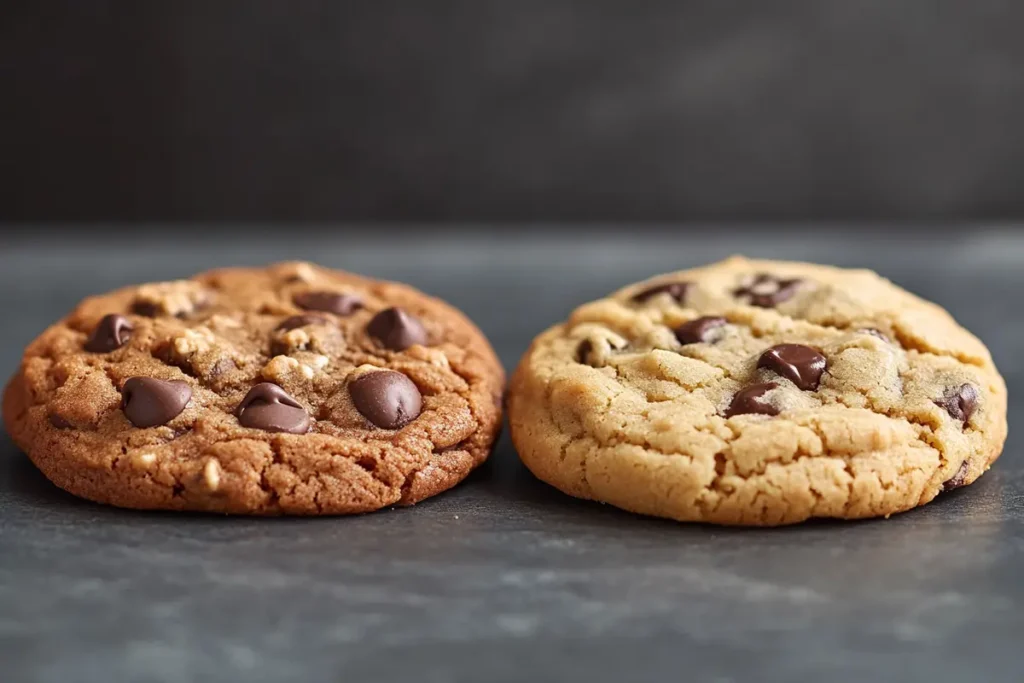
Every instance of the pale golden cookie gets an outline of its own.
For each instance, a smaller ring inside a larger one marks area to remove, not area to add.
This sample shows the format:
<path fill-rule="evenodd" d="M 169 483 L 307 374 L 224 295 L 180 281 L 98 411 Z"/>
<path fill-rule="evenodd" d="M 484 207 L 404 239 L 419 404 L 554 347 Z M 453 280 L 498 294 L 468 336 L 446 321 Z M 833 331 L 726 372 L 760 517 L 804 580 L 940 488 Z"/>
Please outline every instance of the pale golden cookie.
<path fill-rule="evenodd" d="M 657 277 L 577 308 L 566 322 L 541 333 L 524 356 L 512 380 L 508 405 L 513 440 L 524 463 L 541 479 L 574 496 L 610 503 L 628 510 L 680 520 L 745 525 L 781 525 L 817 517 L 849 519 L 887 515 L 927 503 L 943 491 L 972 483 L 999 456 L 1006 436 L 1006 388 L 985 347 L 939 307 L 907 292 L 871 272 L 789 262 L 753 261 L 737 257 L 701 268 Z"/>
<path fill-rule="evenodd" d="M 455 485 L 487 458 L 501 424 L 500 399 L 504 381 L 502 367 L 482 333 L 455 308 L 404 285 L 368 279 L 303 263 L 284 263 L 264 268 L 217 270 L 179 281 L 135 286 L 86 300 L 32 343 L 4 393 L 3 416 L 10 435 L 49 479 L 72 494 L 118 506 L 251 514 L 329 514 L 363 512 L 391 505 L 414 503 Z"/>

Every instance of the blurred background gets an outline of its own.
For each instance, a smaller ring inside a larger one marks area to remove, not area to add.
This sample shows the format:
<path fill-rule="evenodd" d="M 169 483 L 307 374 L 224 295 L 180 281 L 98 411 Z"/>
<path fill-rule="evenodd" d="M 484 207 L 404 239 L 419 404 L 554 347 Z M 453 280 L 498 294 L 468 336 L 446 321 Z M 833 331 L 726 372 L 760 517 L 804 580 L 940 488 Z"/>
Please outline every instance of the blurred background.
<path fill-rule="evenodd" d="M 213 223 L 304 221 L 506 222 L 887 221 L 943 223 L 1014 220 L 1024 215 L 1024 3 L 1005 1 L 778 0 L 771 2 L 648 0 L 534 1 L 416 0 L 366 1 L 179 0 L 172 2 L 46 0 L 7 4 L 0 15 L 0 219 L 9 222 L 175 221 Z"/>

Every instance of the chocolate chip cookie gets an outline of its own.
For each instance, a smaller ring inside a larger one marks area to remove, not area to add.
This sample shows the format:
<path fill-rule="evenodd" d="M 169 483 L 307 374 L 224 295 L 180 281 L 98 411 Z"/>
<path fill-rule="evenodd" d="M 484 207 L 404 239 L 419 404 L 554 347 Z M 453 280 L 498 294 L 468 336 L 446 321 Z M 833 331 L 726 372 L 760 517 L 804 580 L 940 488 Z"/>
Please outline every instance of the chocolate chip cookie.
<path fill-rule="evenodd" d="M 943 492 L 974 482 L 1000 454 L 1006 435 L 1006 388 L 985 347 L 942 309 L 907 292 L 871 272 L 789 262 L 753 261 L 737 257 L 701 268 L 658 277 L 577 308 L 566 322 L 541 333 L 523 358 L 513 378 L 508 403 L 513 440 L 523 461 L 537 477 L 574 496 L 606 502 L 632 511 L 680 520 L 743 525 L 782 525 L 816 517 L 849 519 L 888 515 L 927 503 Z"/>
<path fill-rule="evenodd" d="M 261 269 L 224 269 L 201 274 L 187 280 L 143 285 L 88 299 L 31 343 L 4 393 L 3 414 L 8 431 L 44 474 L 59 486 L 78 496 L 123 507 L 210 511 L 245 514 L 331 514 L 364 512 L 395 504 L 412 504 L 451 487 L 487 458 L 500 427 L 503 370 L 486 339 L 459 311 L 408 286 L 364 278 L 303 263 L 284 263 Z"/>

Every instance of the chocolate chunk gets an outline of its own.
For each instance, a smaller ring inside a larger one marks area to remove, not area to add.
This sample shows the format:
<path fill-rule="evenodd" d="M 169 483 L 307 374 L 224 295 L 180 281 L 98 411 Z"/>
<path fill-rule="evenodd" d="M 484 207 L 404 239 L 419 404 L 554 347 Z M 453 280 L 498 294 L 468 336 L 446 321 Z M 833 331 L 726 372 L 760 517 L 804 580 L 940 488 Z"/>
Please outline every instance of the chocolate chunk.
<path fill-rule="evenodd" d="M 361 376 L 349 384 L 350 395 L 357 410 L 372 423 L 378 427 L 386 429 L 396 429 L 414 420 L 421 413 L 422 401 L 420 392 L 416 386 L 406 375 L 393 371 L 384 370 L 369 372 Z"/>
<path fill-rule="evenodd" d="M 816 350 L 807 346 L 796 344 L 781 344 L 772 347 L 764 352 L 760 357 L 758 363 L 758 368 L 767 368 L 790 380 L 800 389 L 806 391 L 812 391 L 817 389 L 822 374 L 826 366 L 826 358 Z"/>
<path fill-rule="evenodd" d="M 314 313 L 308 313 L 291 316 L 280 323 L 275 329 L 279 331 L 287 331 L 310 325 L 323 325 L 331 323 L 325 316 Z"/>
<path fill-rule="evenodd" d="M 960 466 L 954 476 L 942 484 L 943 492 L 947 492 L 963 486 L 965 485 L 969 469 L 969 463 L 965 460 Z"/>
<path fill-rule="evenodd" d="M 311 420 L 305 408 L 276 384 L 264 382 L 254 386 L 243 399 L 236 409 L 236 414 L 242 426 L 272 432 L 284 432 L 303 435 L 309 431 Z"/>
<path fill-rule="evenodd" d="M 129 339 L 134 328 L 130 320 L 119 314 L 108 314 L 101 319 L 84 346 L 85 351 L 97 353 L 106 353 L 122 347 Z"/>
<path fill-rule="evenodd" d="M 789 299 L 795 294 L 802 282 L 800 279 L 781 279 L 775 276 L 761 273 L 755 276 L 746 284 L 734 290 L 733 293 L 737 298 L 746 299 L 750 305 L 766 308 L 773 307 Z"/>
<path fill-rule="evenodd" d="M 122 391 L 122 408 L 126 416 L 134 426 L 142 428 L 163 425 L 181 413 L 189 402 L 193 392 L 186 382 L 179 380 L 166 381 L 147 377 L 132 377 L 125 382 Z"/>
<path fill-rule="evenodd" d="M 131 307 L 131 312 L 138 315 L 146 317 L 156 317 L 160 314 L 160 309 L 155 303 L 144 301 L 140 301 L 138 302 L 134 302 Z"/>
<path fill-rule="evenodd" d="M 977 389 L 972 384 L 963 384 L 957 387 L 950 388 L 942 398 L 936 401 L 936 404 L 943 408 L 955 419 L 965 424 L 976 410 L 979 397 Z"/>
<path fill-rule="evenodd" d="M 728 323 L 725 318 L 713 316 L 705 316 L 687 322 L 675 329 L 675 335 L 679 342 L 684 345 L 689 344 L 710 342 L 717 338 L 722 327 Z"/>
<path fill-rule="evenodd" d="M 726 418 L 744 414 L 762 414 L 774 416 L 779 414 L 779 410 L 764 399 L 764 395 L 779 386 L 775 383 L 753 384 L 737 392 L 725 414 Z"/>
<path fill-rule="evenodd" d="M 596 350 L 594 342 L 590 339 L 584 339 L 578 344 L 576 352 L 576 361 L 582 364 L 590 365 L 597 368 L 593 355 Z M 607 344 L 608 348 L 613 351 L 620 351 L 627 346 L 622 342 L 609 338 L 602 343 Z"/>
<path fill-rule="evenodd" d="M 667 294 L 681 304 L 685 303 L 687 293 L 692 284 L 688 282 L 673 282 L 653 286 L 638 293 L 633 296 L 632 300 L 637 303 L 644 303 L 656 296 L 663 293 Z"/>
<path fill-rule="evenodd" d="M 293 297 L 293 302 L 302 309 L 322 311 L 344 316 L 350 315 L 355 311 L 363 307 L 362 299 L 354 294 L 324 291 L 300 292 Z"/>
<path fill-rule="evenodd" d="M 382 345 L 391 350 L 400 351 L 417 344 L 425 345 L 427 341 L 427 333 L 419 320 L 396 306 L 379 312 L 369 322 L 366 329 L 369 335 L 379 341 Z"/>
<path fill-rule="evenodd" d="M 578 344 L 576 352 L 576 359 L 578 363 L 585 364 L 589 364 L 589 355 L 593 352 L 594 348 L 592 341 L 588 339 L 584 339 Z"/>

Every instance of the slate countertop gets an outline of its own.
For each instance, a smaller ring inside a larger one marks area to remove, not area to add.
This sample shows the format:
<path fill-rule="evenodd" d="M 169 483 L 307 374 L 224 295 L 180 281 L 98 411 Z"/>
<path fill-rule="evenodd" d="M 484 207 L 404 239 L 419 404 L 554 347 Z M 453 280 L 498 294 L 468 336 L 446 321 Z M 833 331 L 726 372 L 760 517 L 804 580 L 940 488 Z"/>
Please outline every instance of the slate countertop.
<path fill-rule="evenodd" d="M 852 228 L 812 239 L 800 231 L 692 231 L 689 237 L 627 231 L 478 235 L 413 231 L 398 236 L 376 227 L 367 238 L 325 234 L 188 235 L 171 241 L 150 233 L 133 238 L 0 238 L 0 290 L 5 312 L 0 344 L 0 370 L 13 373 L 24 345 L 84 295 L 135 282 L 184 276 L 208 267 L 301 258 L 413 284 L 454 303 L 479 322 L 510 370 L 534 334 L 562 318 L 576 305 L 650 274 L 696 265 L 735 253 L 869 267 L 945 307 L 988 344 L 1010 387 L 1010 436 L 1003 458 L 976 484 L 893 519 L 844 524 L 820 522 L 773 530 L 722 529 L 642 518 L 602 505 L 573 500 L 534 480 L 518 462 L 506 434 L 490 461 L 456 489 L 412 508 L 334 519 L 248 519 L 122 511 L 79 501 L 51 486 L 0 433 L 0 678 L 6 681 L 417 681 L 425 683 L 503 681 L 845 681 L 1019 681 L 1024 679 L 1024 472 L 1016 426 L 1022 413 L 1024 320 L 1019 313 L 1024 281 L 1024 234 L 993 229 L 929 234 Z"/>

